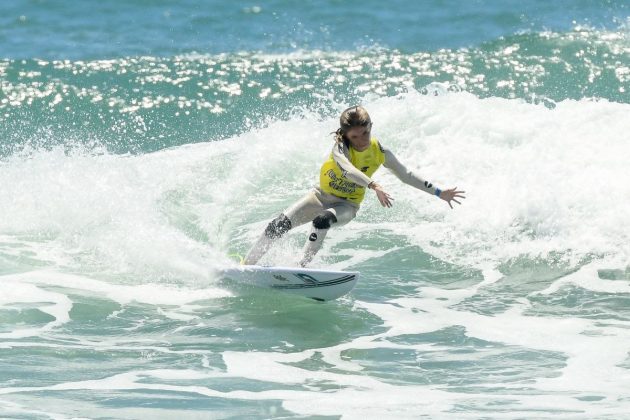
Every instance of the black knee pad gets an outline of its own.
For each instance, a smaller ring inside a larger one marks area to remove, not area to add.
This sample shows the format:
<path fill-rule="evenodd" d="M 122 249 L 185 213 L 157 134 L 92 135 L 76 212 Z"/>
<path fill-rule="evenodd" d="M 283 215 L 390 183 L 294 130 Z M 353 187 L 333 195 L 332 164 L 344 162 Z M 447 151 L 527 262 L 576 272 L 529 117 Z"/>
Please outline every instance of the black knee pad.
<path fill-rule="evenodd" d="M 275 239 L 279 238 L 291 229 L 292 225 L 291 222 L 286 215 L 281 214 L 270 222 L 265 230 L 265 235 L 271 239 Z"/>
<path fill-rule="evenodd" d="M 337 218 L 331 211 L 326 211 L 319 215 L 313 219 L 313 226 L 318 229 L 329 229 L 333 223 L 337 223 Z"/>

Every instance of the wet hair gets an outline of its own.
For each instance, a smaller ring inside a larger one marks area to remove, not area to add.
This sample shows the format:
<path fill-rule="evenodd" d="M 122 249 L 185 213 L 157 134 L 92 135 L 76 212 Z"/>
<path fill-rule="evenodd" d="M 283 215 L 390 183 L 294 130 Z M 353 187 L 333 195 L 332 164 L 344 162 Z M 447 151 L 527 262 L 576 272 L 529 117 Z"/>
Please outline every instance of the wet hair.
<path fill-rule="evenodd" d="M 355 127 L 366 127 L 371 124 L 371 119 L 366 109 L 361 106 L 354 106 L 344 110 L 340 117 L 340 126 L 334 133 L 333 131 L 335 141 L 338 143 L 342 142 L 347 143 L 348 141 L 345 135 L 351 129 Z"/>

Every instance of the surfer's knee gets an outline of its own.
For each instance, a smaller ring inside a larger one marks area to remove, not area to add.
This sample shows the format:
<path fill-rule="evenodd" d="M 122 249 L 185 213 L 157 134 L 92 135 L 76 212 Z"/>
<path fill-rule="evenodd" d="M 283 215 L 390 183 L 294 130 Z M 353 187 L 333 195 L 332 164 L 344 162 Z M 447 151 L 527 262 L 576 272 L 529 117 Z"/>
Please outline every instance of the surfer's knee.
<path fill-rule="evenodd" d="M 313 226 L 317 229 L 329 229 L 333 223 L 336 223 L 337 221 L 335 214 L 329 211 L 324 211 L 323 213 L 317 216 L 313 220 Z"/>
<path fill-rule="evenodd" d="M 270 222 L 265 230 L 265 235 L 271 239 L 276 239 L 282 236 L 292 228 L 292 224 L 289 218 L 285 214 L 281 214 Z"/>

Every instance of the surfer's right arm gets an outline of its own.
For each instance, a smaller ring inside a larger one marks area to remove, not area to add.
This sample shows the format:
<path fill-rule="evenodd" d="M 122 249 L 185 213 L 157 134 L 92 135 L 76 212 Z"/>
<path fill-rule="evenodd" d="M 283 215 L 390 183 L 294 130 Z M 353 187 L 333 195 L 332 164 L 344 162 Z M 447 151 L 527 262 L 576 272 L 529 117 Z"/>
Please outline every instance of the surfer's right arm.
<path fill-rule="evenodd" d="M 333 146 L 332 155 L 333 159 L 341 170 L 344 177 L 358 185 L 367 188 L 372 181 L 369 177 L 354 166 L 350 161 L 348 156 L 349 152 L 346 145 L 341 141 Z"/>
<path fill-rule="evenodd" d="M 385 207 L 391 207 L 393 199 L 382 187 L 365 174 L 362 172 L 351 163 L 348 157 L 349 152 L 346 145 L 341 141 L 333 146 L 332 155 L 334 160 L 337 164 L 346 178 L 360 186 L 374 190 L 381 205 Z"/>

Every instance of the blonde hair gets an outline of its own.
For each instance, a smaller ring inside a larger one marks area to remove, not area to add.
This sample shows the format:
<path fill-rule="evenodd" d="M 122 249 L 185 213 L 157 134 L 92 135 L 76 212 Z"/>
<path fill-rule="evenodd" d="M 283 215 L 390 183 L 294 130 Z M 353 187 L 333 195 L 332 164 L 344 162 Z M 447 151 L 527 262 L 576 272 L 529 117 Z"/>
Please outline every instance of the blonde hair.
<path fill-rule="evenodd" d="M 344 110 L 340 117 L 340 126 L 336 131 L 330 134 L 334 134 L 334 138 L 337 143 L 347 142 L 345 135 L 351 128 L 358 127 L 365 127 L 371 124 L 371 119 L 366 109 L 361 106 L 354 106 Z"/>

